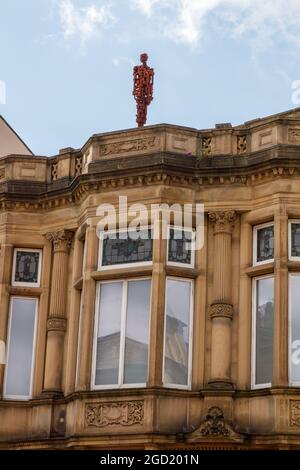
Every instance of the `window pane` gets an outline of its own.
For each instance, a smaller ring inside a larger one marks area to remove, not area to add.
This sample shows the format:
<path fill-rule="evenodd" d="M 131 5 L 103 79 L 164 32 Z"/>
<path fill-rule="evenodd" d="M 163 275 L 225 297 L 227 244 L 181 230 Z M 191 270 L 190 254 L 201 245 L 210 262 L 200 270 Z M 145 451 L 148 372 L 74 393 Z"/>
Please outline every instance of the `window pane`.
<path fill-rule="evenodd" d="M 191 237 L 192 233 L 189 231 L 185 231 L 178 229 L 171 228 L 169 234 L 170 232 L 170 237 L 168 243 L 168 261 L 173 262 L 187 264 L 191 265 L 191 250 L 186 248 L 191 245 Z"/>
<path fill-rule="evenodd" d="M 291 255 L 296 257 L 299 256 L 300 256 L 300 224 L 296 223 L 292 223 L 294 224 L 291 224 Z"/>
<path fill-rule="evenodd" d="M 124 384 L 141 383 L 146 383 L 148 370 L 148 356 L 149 334 L 150 300 L 151 284 L 151 280 L 143 280 L 139 281 L 128 281 L 127 305 L 126 332 L 125 347 Z"/>
<path fill-rule="evenodd" d="M 31 377 L 33 362 L 34 334 L 35 325 L 36 303 L 36 299 L 30 299 L 12 298 L 12 302 L 10 326 L 10 332 L 6 376 L 6 380 L 5 395 L 25 397 L 29 397 L 31 393 Z"/>
<path fill-rule="evenodd" d="M 189 341 L 190 305 L 191 283 L 189 282 L 168 279 L 166 291 L 166 310 L 165 349 L 164 382 L 170 384 L 188 385 L 188 373 Z"/>
<path fill-rule="evenodd" d="M 104 237 L 102 243 L 102 266 L 114 265 L 131 263 L 152 261 L 152 244 L 151 229 L 149 229 L 138 232 L 129 232 L 128 239 L 126 232 L 116 233 L 113 235 L 117 238 L 111 238 L 112 234 Z M 130 238 L 135 235 L 136 239 Z"/>
<path fill-rule="evenodd" d="M 265 278 L 256 281 L 256 333 L 256 348 L 255 355 L 256 359 L 255 368 L 255 384 L 267 384 L 272 383 L 273 353 L 273 339 L 274 317 L 274 278 Z"/>
<path fill-rule="evenodd" d="M 300 383 L 300 276 L 296 275 L 290 275 L 290 295 L 291 323 L 291 343 L 290 347 L 291 361 L 291 381 Z"/>
<path fill-rule="evenodd" d="M 122 292 L 123 282 L 115 282 L 101 284 L 100 289 L 100 298 L 99 315 L 97 341 L 96 366 L 95 385 L 101 385 L 118 384 L 119 370 L 120 337 L 121 321 L 122 299 Z"/>
<path fill-rule="evenodd" d="M 13 281 L 23 283 L 37 283 L 38 281 L 39 268 L 40 252 L 32 252 L 26 251 L 16 250 L 16 256 L 15 277 Z"/>
<path fill-rule="evenodd" d="M 263 228 L 257 230 L 257 262 L 260 262 L 273 259 L 274 257 L 274 226 L 271 226 Z"/>

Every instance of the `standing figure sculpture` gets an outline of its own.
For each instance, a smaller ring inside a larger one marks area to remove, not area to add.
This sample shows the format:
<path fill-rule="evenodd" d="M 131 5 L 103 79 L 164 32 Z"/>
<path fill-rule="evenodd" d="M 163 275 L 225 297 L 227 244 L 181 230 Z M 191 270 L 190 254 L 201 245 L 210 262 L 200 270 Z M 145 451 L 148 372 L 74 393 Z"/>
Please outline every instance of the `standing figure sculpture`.
<path fill-rule="evenodd" d="M 139 128 L 145 125 L 147 118 L 147 107 L 153 99 L 153 90 L 154 74 L 154 70 L 147 65 L 148 55 L 144 52 L 140 57 L 142 65 L 136 66 L 135 65 L 133 73 L 134 77 L 134 84 L 133 95 L 137 104 L 137 110 L 136 121 Z"/>

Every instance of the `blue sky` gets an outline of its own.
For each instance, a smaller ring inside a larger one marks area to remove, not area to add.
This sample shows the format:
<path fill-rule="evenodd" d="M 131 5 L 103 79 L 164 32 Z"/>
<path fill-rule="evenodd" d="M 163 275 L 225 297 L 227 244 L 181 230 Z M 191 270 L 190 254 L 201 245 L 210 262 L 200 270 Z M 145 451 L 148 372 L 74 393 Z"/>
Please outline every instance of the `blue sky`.
<path fill-rule="evenodd" d="M 292 82 L 300 79 L 300 0 L 17 0 L 0 0 L 0 80 L 6 84 L 6 104 L 0 104 L 0 112 L 16 130 L 37 155 L 55 155 L 61 147 L 81 147 L 91 134 L 127 128 L 135 126 L 135 105 L 132 96 L 132 66 L 138 62 L 141 51 L 149 53 L 149 64 L 155 68 L 155 96 L 148 114 L 148 124 L 169 123 L 199 128 L 209 128 L 220 122 L 231 122 L 235 125 L 251 119 L 286 110 L 298 105 L 292 101 Z"/>

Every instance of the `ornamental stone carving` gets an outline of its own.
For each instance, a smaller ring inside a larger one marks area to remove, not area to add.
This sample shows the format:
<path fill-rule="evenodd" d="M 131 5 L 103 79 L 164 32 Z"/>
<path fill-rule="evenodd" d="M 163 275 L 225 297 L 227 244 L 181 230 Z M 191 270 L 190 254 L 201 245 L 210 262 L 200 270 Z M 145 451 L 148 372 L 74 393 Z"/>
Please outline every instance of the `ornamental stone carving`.
<path fill-rule="evenodd" d="M 292 400 L 291 399 L 289 403 L 290 405 L 290 423 L 289 423 L 291 427 L 296 427 L 300 428 L 300 401 Z"/>
<path fill-rule="evenodd" d="M 219 407 L 213 407 L 209 409 L 209 410 L 205 420 L 200 427 L 199 431 L 202 436 L 229 436 L 230 431 L 226 425 L 223 412 Z"/>
<path fill-rule="evenodd" d="M 54 252 L 58 252 L 60 251 L 68 253 L 70 249 L 71 246 L 74 233 L 72 231 L 66 230 L 62 230 L 54 232 L 53 232 L 46 234 L 46 236 L 47 240 L 53 243 L 54 251 Z"/>
<path fill-rule="evenodd" d="M 157 137 L 148 137 L 144 138 L 126 141 L 110 143 L 99 146 L 99 156 L 106 156 L 112 154 L 120 154 L 127 153 L 135 151 L 140 151 L 153 149 L 156 145 Z"/>
<path fill-rule="evenodd" d="M 237 432 L 229 422 L 225 420 L 223 410 L 216 406 L 209 408 L 205 419 L 196 430 L 188 434 L 186 438 L 187 442 L 195 443 L 207 440 L 217 440 L 219 439 L 228 441 L 243 442 L 246 437 L 242 434 Z"/>
<path fill-rule="evenodd" d="M 215 303 L 210 306 L 209 311 L 210 318 L 223 317 L 227 318 L 232 319 L 233 315 L 233 307 L 231 304 L 225 303 L 221 302 L 223 303 Z"/>
<path fill-rule="evenodd" d="M 67 320 L 65 318 L 59 317 L 52 317 L 47 320 L 47 331 L 62 331 L 62 332 L 66 331 Z"/>
<path fill-rule="evenodd" d="M 298 128 L 290 128 L 288 131 L 288 138 L 289 142 L 294 143 L 300 143 L 300 129 Z"/>
<path fill-rule="evenodd" d="M 237 136 L 237 151 L 238 155 L 242 155 L 246 153 L 247 149 L 247 136 L 245 135 L 239 135 L 241 136 Z"/>
<path fill-rule="evenodd" d="M 228 233 L 232 233 L 232 228 L 233 230 L 235 219 L 236 221 L 236 212 L 234 211 L 218 211 L 214 212 L 210 212 L 209 215 L 209 219 L 214 225 L 214 233 L 221 233 L 219 232 Z"/>
<path fill-rule="evenodd" d="M 115 402 L 113 403 L 109 402 L 101 403 L 87 404 L 85 411 L 85 425 L 88 427 L 96 427 L 100 428 L 112 425 L 130 426 L 143 424 L 144 420 L 144 401 L 140 400 L 140 401 Z"/>

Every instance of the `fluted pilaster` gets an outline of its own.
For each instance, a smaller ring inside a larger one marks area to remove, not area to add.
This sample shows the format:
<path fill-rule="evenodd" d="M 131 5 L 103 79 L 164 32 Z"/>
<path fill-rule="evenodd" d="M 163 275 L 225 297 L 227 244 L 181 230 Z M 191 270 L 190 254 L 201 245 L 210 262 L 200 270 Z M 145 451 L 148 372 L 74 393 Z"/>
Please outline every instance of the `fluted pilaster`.
<path fill-rule="evenodd" d="M 213 285 L 213 301 L 209 309 L 209 315 L 212 323 L 211 366 L 211 377 L 209 383 L 212 387 L 225 388 L 232 388 L 231 373 L 231 327 L 233 312 L 231 296 L 232 287 L 231 270 L 231 258 L 232 254 L 231 250 L 232 236 L 232 232 L 236 218 L 236 213 L 233 211 L 218 211 L 209 213 L 209 220 L 213 223 L 214 237 L 214 262 Z"/>
<path fill-rule="evenodd" d="M 73 232 L 65 230 L 49 233 L 45 236 L 53 245 L 53 253 L 52 276 L 49 315 L 47 323 L 47 335 L 46 358 L 44 382 L 44 391 L 50 393 L 61 393 L 62 367 L 64 343 L 64 336 L 67 324 L 66 313 L 67 284 L 68 280 L 68 258 L 73 236 Z"/>

